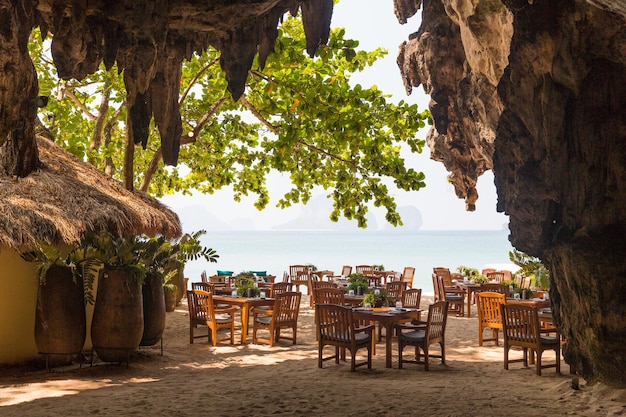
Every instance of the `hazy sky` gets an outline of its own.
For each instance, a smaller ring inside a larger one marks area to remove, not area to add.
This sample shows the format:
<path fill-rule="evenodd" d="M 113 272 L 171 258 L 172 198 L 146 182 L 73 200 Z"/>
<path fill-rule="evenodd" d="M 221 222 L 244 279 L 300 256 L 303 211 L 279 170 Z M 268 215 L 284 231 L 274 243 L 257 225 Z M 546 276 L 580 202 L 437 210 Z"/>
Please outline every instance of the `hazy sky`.
<path fill-rule="evenodd" d="M 413 32 L 417 31 L 419 26 L 419 16 L 414 17 L 405 25 L 400 25 L 395 17 L 392 0 L 341 0 L 335 8 L 332 21 L 332 27 L 346 27 L 346 37 L 360 40 L 360 49 L 371 50 L 377 47 L 383 47 L 389 51 L 387 57 L 362 74 L 353 74 L 352 81 L 368 87 L 375 83 L 382 91 L 393 95 L 395 101 L 403 100 L 418 104 L 420 109 L 427 108 L 428 98 L 421 89 L 416 89 L 407 97 L 396 62 L 398 47 Z M 399 207 L 414 206 L 420 211 L 423 223 L 422 230 L 457 230 L 502 229 L 508 222 L 507 216 L 496 212 L 496 193 L 491 172 L 485 173 L 479 180 L 478 186 L 479 198 L 476 205 L 476 212 L 466 213 L 464 201 L 456 197 L 453 187 L 446 181 L 447 173 L 441 163 L 430 160 L 427 148 L 424 153 L 407 159 L 408 165 L 426 174 L 426 187 L 418 192 L 408 193 L 402 191 L 394 193 Z M 315 215 L 328 217 L 331 209 L 331 201 L 322 197 L 318 198 L 315 205 L 307 207 L 295 206 L 283 211 L 274 207 L 280 196 L 288 190 L 288 175 L 274 174 L 269 183 L 272 202 L 262 213 L 254 208 L 252 198 L 239 203 L 233 202 L 231 189 L 225 189 L 213 195 L 200 195 L 192 197 L 170 196 L 163 198 L 163 202 L 179 213 L 185 230 L 196 230 L 201 227 L 210 229 L 213 223 L 220 223 L 222 228 L 267 230 L 316 211 Z M 372 211 L 375 216 L 377 228 L 385 228 L 384 211 Z M 426 129 L 420 136 L 425 139 Z"/>

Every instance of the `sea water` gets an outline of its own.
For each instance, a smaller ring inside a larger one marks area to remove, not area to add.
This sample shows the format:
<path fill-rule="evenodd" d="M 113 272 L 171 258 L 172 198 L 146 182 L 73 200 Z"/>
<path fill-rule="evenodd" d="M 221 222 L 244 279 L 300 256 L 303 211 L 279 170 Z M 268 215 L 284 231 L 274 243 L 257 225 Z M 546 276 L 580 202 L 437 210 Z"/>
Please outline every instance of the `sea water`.
<path fill-rule="evenodd" d="M 205 271 L 211 276 L 218 270 L 229 270 L 237 273 L 250 270 L 264 271 L 281 279 L 284 272 L 289 270 L 289 265 L 302 264 L 313 264 L 320 270 L 332 270 L 339 276 L 343 265 L 361 265 L 384 265 L 386 270 L 402 271 L 405 266 L 416 267 L 414 288 L 422 288 L 425 294 L 432 294 L 432 268 L 441 266 L 456 270 L 459 264 L 480 269 L 490 264 L 510 264 L 509 253 L 513 248 L 508 240 L 509 231 L 374 231 L 360 230 L 354 231 L 211 231 L 201 237 L 203 244 L 216 250 L 219 256 L 217 263 L 209 263 L 202 259 L 188 262 L 185 269 L 185 275 L 191 282 L 200 281 L 200 272 Z"/>

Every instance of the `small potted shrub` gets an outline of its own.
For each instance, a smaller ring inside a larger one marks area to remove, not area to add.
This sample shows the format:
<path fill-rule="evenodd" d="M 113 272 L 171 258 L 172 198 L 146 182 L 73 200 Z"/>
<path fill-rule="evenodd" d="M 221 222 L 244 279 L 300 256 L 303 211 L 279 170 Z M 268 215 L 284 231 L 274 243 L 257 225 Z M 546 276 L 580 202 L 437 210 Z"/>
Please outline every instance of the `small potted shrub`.
<path fill-rule="evenodd" d="M 260 295 L 260 291 L 256 284 L 256 280 L 254 274 L 251 272 L 240 272 L 235 278 L 235 283 L 237 290 L 237 294 L 240 296 L 255 297 Z"/>
<path fill-rule="evenodd" d="M 355 294 L 360 295 L 364 295 L 368 288 L 368 280 L 362 274 L 358 273 L 353 273 L 348 276 L 348 290 L 353 290 Z"/>
<path fill-rule="evenodd" d="M 386 291 L 381 289 L 381 290 L 369 292 L 363 299 L 362 305 L 368 303 L 374 307 L 387 307 L 391 305 L 393 301 L 391 299 L 387 294 Z"/>

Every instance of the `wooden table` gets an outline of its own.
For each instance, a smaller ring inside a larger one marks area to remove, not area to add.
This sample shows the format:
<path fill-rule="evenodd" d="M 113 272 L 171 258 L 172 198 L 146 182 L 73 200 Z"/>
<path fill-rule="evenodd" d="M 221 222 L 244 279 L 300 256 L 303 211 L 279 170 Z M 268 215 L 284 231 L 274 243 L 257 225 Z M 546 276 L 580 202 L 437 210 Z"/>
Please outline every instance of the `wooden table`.
<path fill-rule="evenodd" d="M 241 324 L 241 344 L 246 344 L 249 324 L 249 317 L 250 307 L 259 306 L 273 306 L 275 298 L 263 298 L 265 299 L 257 298 L 237 297 L 222 295 L 214 295 L 213 298 L 216 303 L 232 305 L 240 308 Z"/>
<path fill-rule="evenodd" d="M 476 292 L 480 292 L 481 284 L 474 283 L 473 285 L 468 282 L 462 281 L 457 281 L 455 284 L 457 288 L 462 289 L 466 293 L 467 297 L 467 315 L 466 317 L 470 318 L 472 299 L 472 294 Z"/>
<path fill-rule="evenodd" d="M 376 321 L 377 322 L 386 329 L 386 368 L 392 368 L 392 338 L 394 327 L 399 323 L 408 319 L 418 319 L 422 309 L 403 309 L 400 311 L 387 307 L 385 308 L 370 308 L 372 309 L 356 308 L 353 309 L 353 315 L 355 319 L 360 320 Z M 375 343 L 377 337 L 373 337 L 373 346 Z"/>

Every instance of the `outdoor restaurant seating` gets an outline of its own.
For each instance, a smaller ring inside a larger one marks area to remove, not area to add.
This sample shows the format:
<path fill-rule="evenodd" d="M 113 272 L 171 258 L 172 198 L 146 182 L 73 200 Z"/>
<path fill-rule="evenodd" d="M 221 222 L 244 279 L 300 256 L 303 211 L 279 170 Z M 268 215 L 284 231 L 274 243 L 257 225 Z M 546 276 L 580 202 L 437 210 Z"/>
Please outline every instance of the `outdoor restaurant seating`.
<path fill-rule="evenodd" d="M 504 339 L 504 369 L 508 370 L 509 363 L 514 362 L 523 362 L 524 366 L 528 366 L 528 352 L 530 349 L 531 362 L 534 360 L 536 364 L 536 374 L 541 376 L 541 370 L 545 368 L 555 367 L 557 373 L 560 373 L 560 351 L 561 341 L 559 335 L 550 336 L 546 334 L 550 332 L 555 333 L 555 328 L 545 329 L 541 329 L 540 327 L 537 307 L 521 304 L 500 304 L 502 318 Z M 554 364 L 542 365 L 542 355 L 545 350 L 554 350 L 556 359 Z M 513 360 L 509 359 L 509 351 L 512 346 L 517 346 L 523 348 L 523 358 Z"/>
<path fill-rule="evenodd" d="M 291 291 L 292 285 L 291 283 L 287 282 L 275 282 L 270 284 L 269 297 L 275 299 L 276 295 L 281 294 L 285 292 Z"/>
<path fill-rule="evenodd" d="M 362 327 L 357 327 L 350 307 L 333 304 L 325 304 L 317 303 L 315 311 L 317 336 L 318 342 L 318 367 L 322 369 L 324 361 L 335 359 L 335 363 L 339 365 L 340 355 L 340 348 L 342 351 L 349 350 L 351 355 L 351 371 L 355 371 L 356 367 L 367 365 L 368 369 L 371 369 L 372 354 L 372 339 L 374 326 L 370 325 Z M 356 363 L 356 357 L 357 351 L 363 348 L 367 349 L 367 360 L 362 362 Z M 334 355 L 323 357 L 323 350 L 325 346 L 334 346 L 335 350 Z"/>
<path fill-rule="evenodd" d="M 448 301 L 439 301 L 429 306 L 428 317 L 424 328 L 424 324 L 400 324 L 397 326 L 398 332 L 398 341 L 399 369 L 403 368 L 403 363 L 407 362 L 423 364 L 425 371 L 429 371 L 429 358 L 441 358 L 442 364 L 445 364 L 445 332 L 447 320 L 448 308 Z M 415 346 L 415 360 L 405 360 L 403 357 L 403 351 L 406 346 Z M 429 346 L 433 344 L 439 344 L 440 348 L 440 354 L 432 354 Z M 420 350 L 425 355 L 422 361 Z"/>
<path fill-rule="evenodd" d="M 505 298 L 509 298 L 511 296 L 510 291 L 510 286 L 506 284 L 496 283 L 482 283 L 480 286 L 480 292 L 495 292 L 500 293 L 505 295 Z"/>
<path fill-rule="evenodd" d="M 356 273 L 359 273 L 363 275 L 373 275 L 374 273 L 374 269 L 372 265 L 358 265 L 354 268 L 356 269 Z"/>
<path fill-rule="evenodd" d="M 219 341 L 230 340 L 230 344 L 234 344 L 234 317 L 236 308 L 232 307 L 225 309 L 216 309 L 213 302 L 212 293 L 201 290 L 189 290 L 187 294 L 190 323 L 190 343 L 193 344 L 194 339 L 202 337 L 208 337 L 208 341 L 215 347 Z M 208 335 L 195 335 L 194 331 L 200 324 L 208 327 Z M 223 328 L 230 328 L 230 336 L 218 340 L 217 331 Z"/>
<path fill-rule="evenodd" d="M 406 287 L 406 284 L 402 281 L 393 281 L 388 283 L 387 283 L 385 287 L 386 287 L 387 295 L 397 301 L 401 300 L 402 294 Z"/>
<path fill-rule="evenodd" d="M 309 285 L 309 265 L 291 265 L 289 268 L 289 280 L 292 284 L 295 291 L 300 291 L 300 286 L 303 285 L 308 289 Z"/>
<path fill-rule="evenodd" d="M 464 316 L 464 306 L 465 294 L 462 290 L 455 288 L 445 288 L 442 277 L 436 273 L 432 273 L 432 277 L 434 292 L 434 302 L 443 301 L 447 301 L 451 310 L 456 313 L 457 316 Z"/>
<path fill-rule="evenodd" d="M 415 267 L 405 267 L 402 274 L 401 279 L 406 285 L 407 288 L 412 288 L 414 276 L 415 276 Z"/>
<path fill-rule="evenodd" d="M 317 302 L 317 290 L 324 288 L 332 288 L 337 289 L 338 287 L 337 283 L 326 281 L 311 281 L 311 289 L 310 308 L 314 308 Z M 343 293 L 345 291 L 339 290 Z"/>
<path fill-rule="evenodd" d="M 271 347 L 281 339 L 289 339 L 295 346 L 297 339 L 297 323 L 301 298 L 301 293 L 291 291 L 276 295 L 274 304 L 271 310 L 265 311 L 253 309 L 253 343 L 263 342 L 268 343 Z M 262 339 L 258 337 L 258 330 L 267 330 L 269 334 L 267 339 Z M 285 336 L 281 336 L 281 329 L 286 328 L 291 329 L 292 337 Z"/>
<path fill-rule="evenodd" d="M 504 281 L 505 281 L 505 273 L 502 271 L 493 271 L 487 273 L 486 276 L 490 282 L 495 282 L 500 283 Z"/>
<path fill-rule="evenodd" d="M 506 295 L 498 292 L 482 291 L 476 294 L 477 302 L 479 333 L 479 346 L 483 346 L 483 342 L 488 341 L 494 341 L 497 347 L 499 344 L 499 332 L 502 328 L 502 318 L 500 309 L 500 305 L 506 302 Z M 484 329 L 492 329 L 492 338 L 484 338 Z"/>

